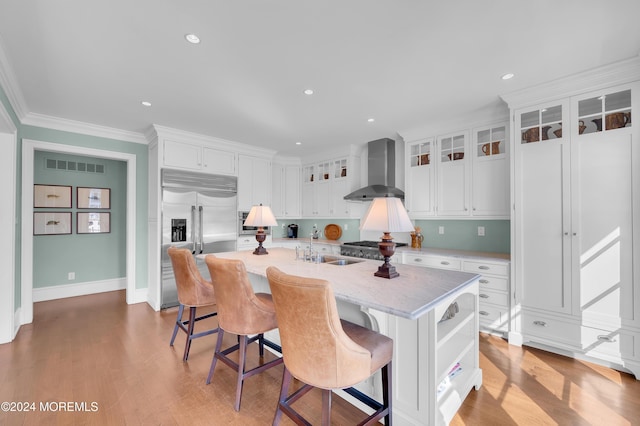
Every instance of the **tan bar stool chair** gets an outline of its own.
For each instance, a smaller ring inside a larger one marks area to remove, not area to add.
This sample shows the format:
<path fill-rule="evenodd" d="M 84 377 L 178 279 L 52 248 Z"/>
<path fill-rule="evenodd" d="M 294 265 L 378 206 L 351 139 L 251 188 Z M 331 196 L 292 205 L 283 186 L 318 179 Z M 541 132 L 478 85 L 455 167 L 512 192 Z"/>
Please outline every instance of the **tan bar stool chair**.
<path fill-rule="evenodd" d="M 196 308 L 216 305 L 216 299 L 212 283 L 206 280 L 201 276 L 191 251 L 187 249 L 182 249 L 171 247 L 167 250 L 171 260 L 176 282 L 179 305 L 178 313 L 170 343 L 173 346 L 178 330 L 184 331 L 187 335 L 183 357 L 183 361 L 187 361 L 192 340 L 201 337 L 218 332 L 218 327 L 194 334 L 195 323 L 202 320 L 215 316 L 217 312 L 208 313 L 200 316 L 196 315 Z M 185 306 L 189 308 L 189 320 L 182 319 Z"/>
<path fill-rule="evenodd" d="M 279 401 L 273 423 L 278 426 L 283 412 L 298 425 L 311 424 L 290 406 L 314 387 L 322 389 L 322 425 L 330 425 L 332 389 L 343 389 L 374 409 L 374 413 L 359 424 L 374 424 L 384 417 L 386 426 L 391 425 L 391 397 L 393 340 L 383 335 L 339 318 L 334 294 L 330 283 L 320 279 L 300 277 L 286 274 L 272 266 L 266 270 L 274 302 L 278 322 L 285 368 Z M 368 378 L 381 368 L 383 387 L 383 400 L 382 404 L 353 389 L 347 389 Z M 289 396 L 289 388 L 293 376 L 305 384 Z"/>
<path fill-rule="evenodd" d="M 211 275 L 218 303 L 218 318 L 220 329 L 214 354 L 206 384 L 210 383 L 212 379 L 217 360 L 221 361 L 238 372 L 236 389 L 235 410 L 239 412 L 243 385 L 245 379 L 284 362 L 281 357 L 265 363 L 247 371 L 245 366 L 247 345 L 257 340 L 259 344 L 259 353 L 261 360 L 264 355 L 264 344 L 280 352 L 280 347 L 264 338 L 264 333 L 277 328 L 276 316 L 271 295 L 263 293 L 255 293 L 248 277 L 244 263 L 239 260 L 223 259 L 210 255 L 206 255 L 205 260 Z M 225 350 L 221 350 L 224 332 L 238 335 L 239 343 Z M 237 363 L 227 356 L 237 350 L 239 351 L 239 358 Z"/>

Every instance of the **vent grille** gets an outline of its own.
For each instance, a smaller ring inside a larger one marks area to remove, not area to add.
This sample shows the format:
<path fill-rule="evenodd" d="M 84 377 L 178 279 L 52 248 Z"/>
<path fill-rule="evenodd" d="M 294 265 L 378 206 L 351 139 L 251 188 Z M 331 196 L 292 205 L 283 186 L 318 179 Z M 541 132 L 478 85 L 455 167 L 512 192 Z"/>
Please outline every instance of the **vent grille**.
<path fill-rule="evenodd" d="M 45 168 L 51 170 L 57 170 L 88 173 L 103 174 L 105 173 L 105 164 L 100 164 L 84 162 L 69 161 L 52 159 L 45 159 Z"/>

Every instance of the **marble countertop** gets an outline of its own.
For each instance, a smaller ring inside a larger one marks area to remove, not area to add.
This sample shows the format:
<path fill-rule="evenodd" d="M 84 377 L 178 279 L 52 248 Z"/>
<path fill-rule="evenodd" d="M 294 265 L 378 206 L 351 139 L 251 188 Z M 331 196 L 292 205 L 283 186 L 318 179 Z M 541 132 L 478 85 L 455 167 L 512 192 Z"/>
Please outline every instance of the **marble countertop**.
<path fill-rule="evenodd" d="M 325 279 L 332 283 L 335 296 L 338 299 L 398 316 L 410 319 L 416 319 L 435 307 L 439 302 L 451 294 L 471 284 L 481 276 L 463 272 L 396 264 L 396 268 L 401 276 L 391 279 L 380 278 L 373 275 L 382 261 L 348 258 L 362 262 L 341 266 L 323 263 L 317 264 L 295 260 L 295 250 L 282 248 L 268 248 L 269 255 L 253 255 L 252 250 L 218 253 L 214 255 L 221 258 L 241 259 L 245 264 L 248 272 L 265 277 L 267 267 L 275 266 L 287 274 Z M 204 254 L 197 257 L 203 258 Z"/>

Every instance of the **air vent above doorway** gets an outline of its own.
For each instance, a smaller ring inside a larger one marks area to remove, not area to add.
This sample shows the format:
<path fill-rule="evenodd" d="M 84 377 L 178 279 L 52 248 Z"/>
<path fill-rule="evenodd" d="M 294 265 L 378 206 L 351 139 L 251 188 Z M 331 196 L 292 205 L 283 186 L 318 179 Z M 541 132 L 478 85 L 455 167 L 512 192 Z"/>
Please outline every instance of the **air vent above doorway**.
<path fill-rule="evenodd" d="M 105 174 L 105 166 L 102 164 L 83 162 L 70 161 L 47 158 L 45 161 L 45 168 L 51 170 L 57 170 L 88 173 Z"/>

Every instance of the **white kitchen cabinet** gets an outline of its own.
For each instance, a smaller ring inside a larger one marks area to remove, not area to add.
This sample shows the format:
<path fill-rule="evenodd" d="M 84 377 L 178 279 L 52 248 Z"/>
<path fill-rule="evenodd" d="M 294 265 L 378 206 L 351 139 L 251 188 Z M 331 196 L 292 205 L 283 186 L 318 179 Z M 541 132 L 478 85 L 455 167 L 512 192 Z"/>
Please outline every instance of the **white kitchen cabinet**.
<path fill-rule="evenodd" d="M 404 348 L 394 352 L 394 382 L 403 384 L 401 388 L 395 387 L 392 400 L 395 415 L 394 422 L 398 424 L 445 425 L 450 422 L 472 388 L 479 389 L 482 382 L 482 372 L 479 367 L 478 351 L 479 347 L 478 318 L 476 314 L 478 307 L 478 289 L 476 285 L 450 296 L 435 308 L 416 320 L 410 320 L 391 315 L 388 316 L 388 334 L 394 341 L 394 348 Z M 453 303 L 457 303 L 458 311 L 453 318 L 442 320 L 446 310 Z"/>
<path fill-rule="evenodd" d="M 272 198 L 272 211 L 277 218 L 299 218 L 301 213 L 301 172 L 299 166 L 289 165 L 274 164 L 272 179 L 273 183 Z"/>
<path fill-rule="evenodd" d="M 168 167 L 198 171 L 206 173 L 236 175 L 236 153 L 216 149 L 208 147 L 195 143 L 189 143 L 170 140 L 164 140 L 163 164 Z"/>
<path fill-rule="evenodd" d="M 406 181 L 405 204 L 408 212 L 411 218 L 427 218 L 435 215 L 435 145 L 434 139 L 427 139 L 407 144 Z"/>
<path fill-rule="evenodd" d="M 508 133 L 508 127 L 505 122 L 500 124 L 478 128 L 473 131 L 472 147 L 470 151 L 472 158 L 471 203 L 471 216 L 495 218 L 508 218 L 510 214 L 509 176 Z"/>
<path fill-rule="evenodd" d="M 580 356 L 587 356 L 631 371 L 640 378 L 640 353 L 633 349 L 640 334 L 640 290 L 638 283 L 638 245 L 640 220 L 636 214 L 640 201 L 635 173 L 640 167 L 639 131 L 631 124 L 631 112 L 640 110 L 640 83 L 634 83 L 584 93 L 531 107 L 513 108 L 516 138 L 512 143 L 514 158 L 513 194 L 515 198 L 513 250 L 521 314 L 519 327 L 524 343 L 541 344 Z"/>
<path fill-rule="evenodd" d="M 506 338 L 509 332 L 511 305 L 511 290 L 509 277 L 510 271 L 510 263 L 505 260 L 490 259 L 465 255 L 428 254 L 404 250 L 402 258 L 402 263 L 411 265 L 441 269 L 464 271 L 481 275 L 479 282 L 479 324 L 480 330 L 499 335 Z"/>
<path fill-rule="evenodd" d="M 271 161 L 268 159 L 244 155 L 239 155 L 238 186 L 238 192 L 237 196 L 238 202 L 238 209 L 241 211 L 249 211 L 252 206 L 262 204 L 266 206 L 271 206 L 272 177 L 272 170 Z"/>
<path fill-rule="evenodd" d="M 359 217 L 361 210 L 354 207 L 354 203 L 344 200 L 344 196 L 355 190 L 357 185 L 359 185 L 358 172 L 359 157 L 353 155 L 349 156 L 307 164 L 302 167 L 302 188 L 301 203 L 302 217 L 339 218 Z"/>
<path fill-rule="evenodd" d="M 471 161 L 468 154 L 469 148 L 468 143 L 469 135 L 467 131 L 455 133 L 437 137 L 437 203 L 436 207 L 438 216 L 470 216 L 470 165 Z"/>

